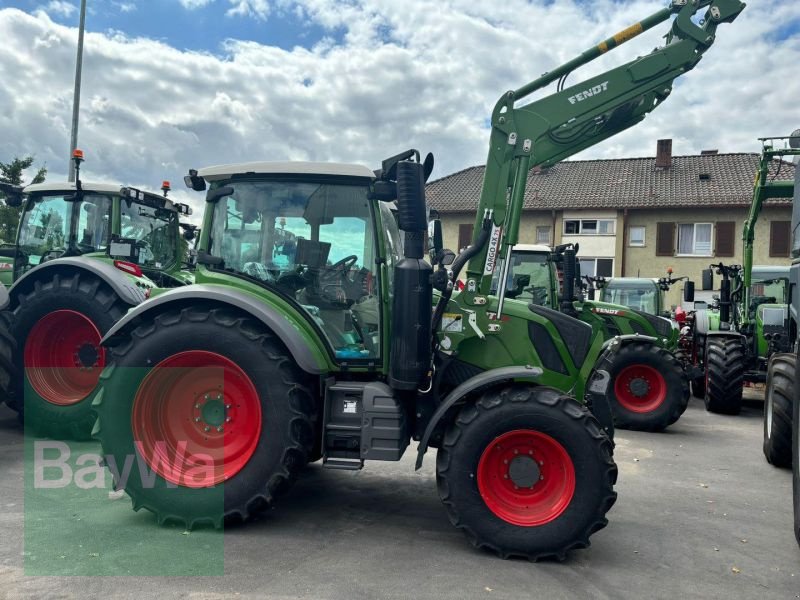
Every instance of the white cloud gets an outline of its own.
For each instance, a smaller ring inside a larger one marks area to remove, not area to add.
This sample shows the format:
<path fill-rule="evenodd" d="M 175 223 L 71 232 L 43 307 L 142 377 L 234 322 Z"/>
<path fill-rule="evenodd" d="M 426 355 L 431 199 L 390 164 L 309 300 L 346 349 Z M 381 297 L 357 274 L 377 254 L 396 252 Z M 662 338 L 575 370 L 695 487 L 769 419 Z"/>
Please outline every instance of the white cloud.
<path fill-rule="evenodd" d="M 213 2 L 215 0 L 179 0 L 180 4 L 187 9 L 192 10 L 204 7 Z"/>
<path fill-rule="evenodd" d="M 285 49 L 230 39 L 217 55 L 179 50 L 154 40 L 90 32 L 86 36 L 80 142 L 87 156 L 85 177 L 155 188 L 163 178 L 178 182 L 189 167 L 253 160 L 324 160 L 358 162 L 376 169 L 382 159 L 410 147 L 436 154 L 435 178 L 485 161 L 488 145 L 487 119 L 503 91 L 516 88 L 663 6 L 662 0 L 597 0 L 593 3 L 564 0 L 548 4 L 509 0 L 501 4 L 443 0 L 434 12 L 428 0 L 406 0 L 401 8 L 388 0 L 363 0 L 345 3 L 332 0 L 275 1 L 273 10 L 295 14 L 332 32 L 313 48 Z M 800 63 L 800 35 L 778 41 L 778 27 L 800 19 L 800 3 L 752 3 L 734 24 L 720 26 L 717 42 L 692 72 L 678 80 L 673 96 L 638 126 L 580 154 L 577 158 L 653 156 L 656 138 L 673 137 L 675 154 L 691 154 L 710 147 L 724 152 L 760 150 L 756 137 L 789 133 L 800 125 L 797 110 L 800 85 L 795 66 Z M 33 152 L 58 177 L 66 173 L 76 30 L 54 23 L 43 12 L 34 15 L 3 8 L 0 21 L 0 160 Z M 570 84 L 650 50 L 669 26 L 665 25 L 570 76 Z M 343 32 L 343 43 L 334 42 L 333 31 Z"/>
<path fill-rule="evenodd" d="M 51 0 L 43 9 L 50 14 L 56 14 L 65 17 L 69 17 L 77 11 L 77 6 L 69 2 L 62 0 Z"/>
<path fill-rule="evenodd" d="M 228 0 L 232 6 L 225 14 L 229 16 L 252 17 L 261 20 L 266 20 L 270 12 L 269 2 L 266 0 Z"/>
<path fill-rule="evenodd" d="M 124 13 L 128 13 L 136 11 L 137 7 L 134 2 L 113 2 L 113 5 L 118 8 L 120 12 Z"/>

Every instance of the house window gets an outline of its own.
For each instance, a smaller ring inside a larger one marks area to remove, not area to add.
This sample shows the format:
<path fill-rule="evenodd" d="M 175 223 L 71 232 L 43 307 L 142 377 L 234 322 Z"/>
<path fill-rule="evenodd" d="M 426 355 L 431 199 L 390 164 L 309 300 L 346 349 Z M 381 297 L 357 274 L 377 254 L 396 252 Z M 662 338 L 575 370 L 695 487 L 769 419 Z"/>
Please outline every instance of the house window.
<path fill-rule="evenodd" d="M 535 242 L 538 244 L 551 245 L 551 228 L 548 226 L 536 226 L 536 238 Z"/>
<path fill-rule="evenodd" d="M 579 258 L 581 276 L 596 276 L 613 277 L 613 258 Z"/>
<path fill-rule="evenodd" d="M 691 224 L 678 224 L 678 238 L 677 255 L 690 256 L 712 256 L 712 229 L 713 227 L 711 223 L 693 223 Z"/>
<path fill-rule="evenodd" d="M 645 226 L 629 226 L 629 246 L 636 247 L 645 247 Z"/>
<path fill-rule="evenodd" d="M 572 219 L 564 221 L 564 235 L 614 235 L 616 221 L 612 219 Z"/>
<path fill-rule="evenodd" d="M 770 221 L 770 228 L 769 257 L 789 257 L 790 253 L 790 233 L 791 225 L 790 221 Z"/>
<path fill-rule="evenodd" d="M 460 251 L 471 244 L 473 233 L 473 224 L 459 224 L 458 247 L 458 251 Z"/>

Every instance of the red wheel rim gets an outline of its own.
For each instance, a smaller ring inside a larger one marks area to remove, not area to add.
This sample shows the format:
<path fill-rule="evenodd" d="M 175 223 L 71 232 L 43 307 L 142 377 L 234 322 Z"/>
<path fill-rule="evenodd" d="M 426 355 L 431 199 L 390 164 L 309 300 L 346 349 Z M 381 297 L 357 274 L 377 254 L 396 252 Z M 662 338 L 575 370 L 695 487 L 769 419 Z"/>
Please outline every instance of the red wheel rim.
<path fill-rule="evenodd" d="M 94 323 L 83 314 L 70 310 L 57 310 L 40 319 L 31 330 L 26 339 L 23 358 L 26 374 L 29 382 L 38 395 L 50 403 L 62 406 L 73 405 L 85 399 L 95 388 L 105 363 L 105 351 L 100 345 L 101 335 Z"/>
<path fill-rule="evenodd" d="M 641 364 L 627 366 L 616 376 L 614 387 L 616 399 L 621 406 L 627 410 L 637 413 L 647 413 L 659 408 L 666 398 L 667 388 L 663 375 L 653 367 Z"/>
<path fill-rule="evenodd" d="M 493 440 L 482 453 L 478 466 L 477 482 L 479 491 L 486 505 L 494 515 L 511 524 L 528 527 L 540 526 L 553 521 L 561 515 L 570 503 L 575 491 L 576 482 L 574 466 L 569 455 L 562 445 L 549 435 L 534 430 L 516 430 L 504 434 Z"/>
<path fill-rule="evenodd" d="M 235 475 L 249 462 L 260 440 L 262 418 L 260 401 L 254 385 L 242 369 L 226 357 L 206 351 L 186 351 L 174 355 L 162 361 L 149 372 L 138 388 L 132 410 L 132 429 L 136 446 L 142 459 L 161 477 L 172 484 L 192 488 L 214 487 Z"/>

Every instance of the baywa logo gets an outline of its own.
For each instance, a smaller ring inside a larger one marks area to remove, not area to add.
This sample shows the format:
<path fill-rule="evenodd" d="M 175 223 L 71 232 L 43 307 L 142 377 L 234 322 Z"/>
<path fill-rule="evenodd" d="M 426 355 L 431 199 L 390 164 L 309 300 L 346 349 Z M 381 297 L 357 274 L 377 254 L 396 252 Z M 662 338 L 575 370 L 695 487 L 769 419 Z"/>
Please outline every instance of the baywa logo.
<path fill-rule="evenodd" d="M 605 81 L 588 89 L 582 91 L 568 98 L 569 102 L 572 104 L 583 101 L 589 98 L 607 91 L 609 82 Z"/>
<path fill-rule="evenodd" d="M 140 458 L 148 455 L 140 442 L 134 442 L 137 451 L 136 455 L 127 455 L 120 465 L 113 455 L 102 456 L 95 453 L 79 453 L 76 457 L 68 445 L 62 441 L 36 440 L 34 444 L 34 489 L 62 489 L 74 484 L 79 489 L 107 488 L 108 482 L 104 466 L 108 468 L 108 473 L 112 475 L 118 489 L 124 489 L 135 467 L 142 487 L 149 490 L 155 487 L 157 474 L 165 478 L 167 487 L 176 488 L 180 486 L 193 488 L 214 487 L 214 482 L 219 479 L 218 466 L 211 455 L 188 453 L 186 442 L 178 442 L 176 452 L 163 442 L 155 443 L 155 460 L 147 461 Z"/>

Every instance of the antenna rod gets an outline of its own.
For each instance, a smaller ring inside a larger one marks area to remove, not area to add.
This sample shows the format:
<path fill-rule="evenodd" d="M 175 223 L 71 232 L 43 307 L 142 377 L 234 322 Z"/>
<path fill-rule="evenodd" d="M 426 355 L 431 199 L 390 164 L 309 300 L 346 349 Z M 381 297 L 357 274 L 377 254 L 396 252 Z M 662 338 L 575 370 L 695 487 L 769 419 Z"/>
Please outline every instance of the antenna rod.
<path fill-rule="evenodd" d="M 81 0 L 79 29 L 74 90 L 72 123 L 69 159 L 69 171 L 68 182 L 74 182 L 76 177 L 76 165 L 74 165 L 72 160 L 74 152 L 77 148 L 78 128 L 82 67 L 86 6 L 86 0 Z"/>

